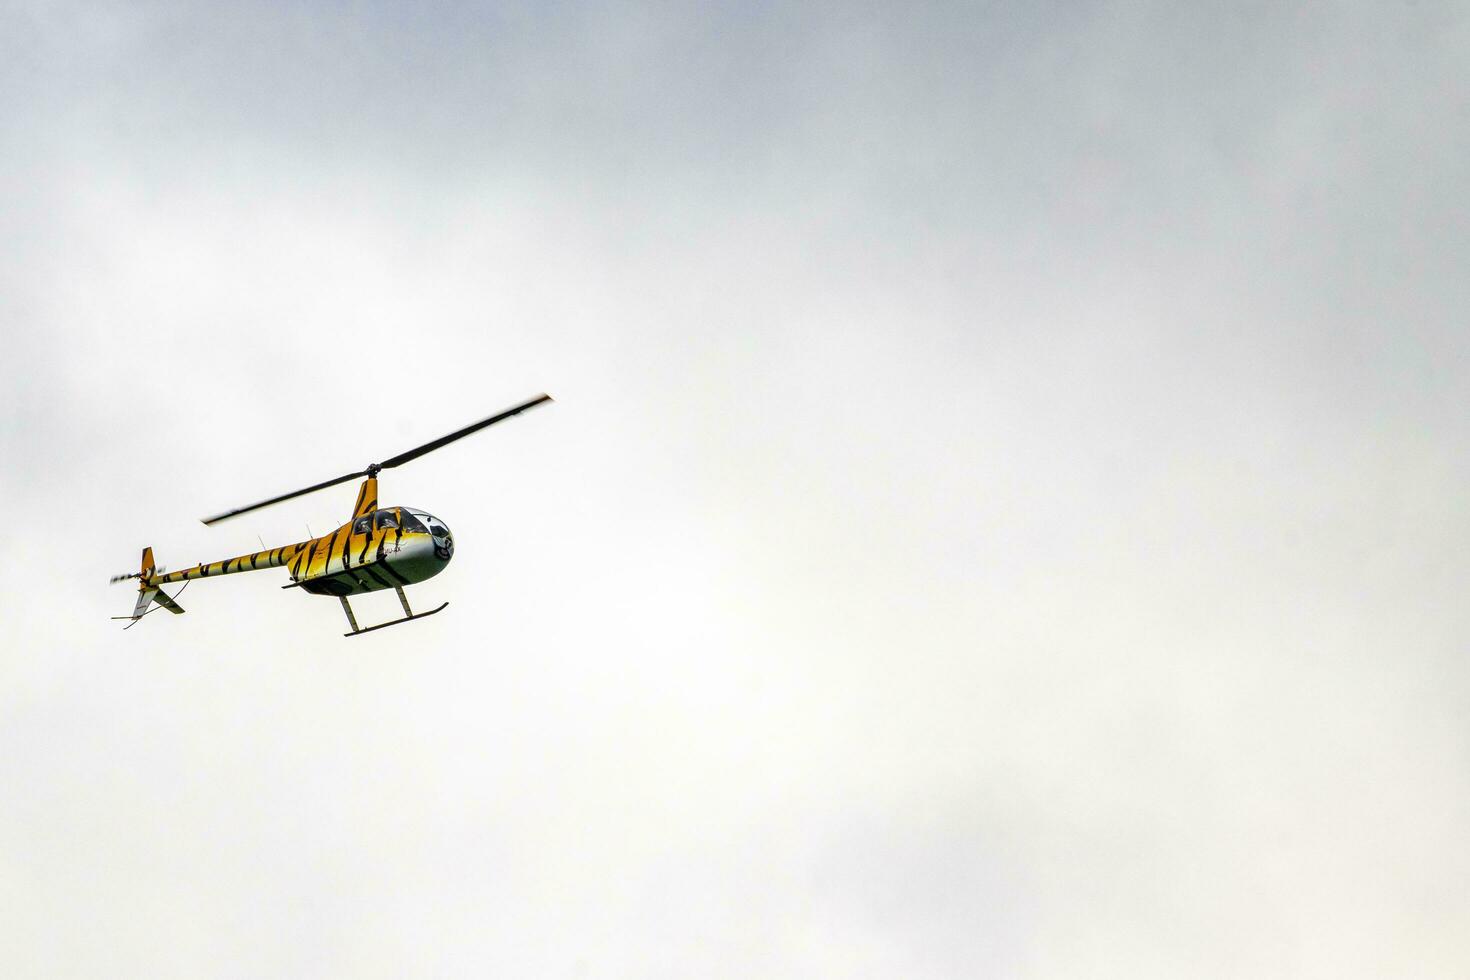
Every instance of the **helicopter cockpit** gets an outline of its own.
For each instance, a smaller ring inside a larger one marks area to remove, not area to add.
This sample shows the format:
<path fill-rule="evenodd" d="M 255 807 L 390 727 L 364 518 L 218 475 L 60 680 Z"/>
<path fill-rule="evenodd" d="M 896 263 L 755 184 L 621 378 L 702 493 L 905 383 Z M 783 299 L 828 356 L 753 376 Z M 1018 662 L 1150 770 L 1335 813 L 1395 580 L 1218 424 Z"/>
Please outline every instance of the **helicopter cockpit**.
<path fill-rule="evenodd" d="M 352 527 L 352 534 L 371 534 L 374 530 L 399 529 L 403 531 L 431 535 L 435 556 L 445 562 L 453 555 L 453 539 L 448 526 L 441 520 L 426 512 L 411 508 L 400 507 L 396 508 L 384 508 L 354 520 Z"/>

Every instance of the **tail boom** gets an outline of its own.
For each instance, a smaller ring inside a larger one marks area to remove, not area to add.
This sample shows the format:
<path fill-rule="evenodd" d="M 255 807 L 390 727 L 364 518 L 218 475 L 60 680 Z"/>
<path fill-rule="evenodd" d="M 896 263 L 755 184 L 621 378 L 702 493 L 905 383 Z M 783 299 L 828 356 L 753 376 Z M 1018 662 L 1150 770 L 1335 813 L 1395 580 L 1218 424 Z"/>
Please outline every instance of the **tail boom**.
<path fill-rule="evenodd" d="M 243 555 L 219 561 L 201 564 L 185 569 L 154 577 L 150 582 L 154 585 L 162 585 L 242 572 L 279 567 L 289 564 L 303 552 L 308 551 L 313 542 L 303 542 Z"/>

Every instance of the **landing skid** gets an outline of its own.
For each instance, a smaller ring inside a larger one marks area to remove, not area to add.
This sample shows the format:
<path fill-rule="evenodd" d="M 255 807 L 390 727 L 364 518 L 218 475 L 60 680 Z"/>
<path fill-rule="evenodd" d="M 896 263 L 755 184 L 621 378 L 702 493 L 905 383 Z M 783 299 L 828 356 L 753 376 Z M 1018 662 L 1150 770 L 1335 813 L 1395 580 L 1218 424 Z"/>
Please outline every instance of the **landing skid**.
<path fill-rule="evenodd" d="M 443 610 L 448 605 L 447 601 L 438 607 L 423 613 L 413 614 L 402 588 L 395 587 L 395 591 L 406 614 L 405 617 L 365 628 L 359 628 L 352 610 L 345 597 L 339 596 L 342 606 L 353 631 L 343 634 L 345 638 L 350 637 L 392 626 L 427 617 Z"/>

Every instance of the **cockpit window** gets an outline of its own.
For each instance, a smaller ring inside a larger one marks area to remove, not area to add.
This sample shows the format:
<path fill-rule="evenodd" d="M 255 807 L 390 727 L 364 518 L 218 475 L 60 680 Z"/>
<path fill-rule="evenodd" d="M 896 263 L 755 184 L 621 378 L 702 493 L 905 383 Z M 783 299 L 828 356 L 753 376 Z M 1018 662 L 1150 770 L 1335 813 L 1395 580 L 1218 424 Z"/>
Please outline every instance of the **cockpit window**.
<path fill-rule="evenodd" d="M 365 516 L 356 520 L 353 526 L 353 534 L 368 534 L 372 529 L 372 520 L 371 516 Z"/>
<path fill-rule="evenodd" d="M 375 516 L 376 520 L 376 525 L 378 529 L 395 529 L 399 527 L 394 511 L 390 510 L 378 511 Z"/>
<path fill-rule="evenodd" d="M 405 509 L 401 514 L 402 528 L 407 531 L 423 533 L 427 533 L 427 529 L 417 517 Z"/>

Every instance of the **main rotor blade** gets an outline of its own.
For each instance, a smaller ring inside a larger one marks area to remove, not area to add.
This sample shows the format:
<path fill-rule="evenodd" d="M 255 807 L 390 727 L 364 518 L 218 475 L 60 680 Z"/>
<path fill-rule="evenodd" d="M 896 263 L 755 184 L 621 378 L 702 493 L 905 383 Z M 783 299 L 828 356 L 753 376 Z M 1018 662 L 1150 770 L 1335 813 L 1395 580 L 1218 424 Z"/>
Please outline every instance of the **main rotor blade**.
<path fill-rule="evenodd" d="M 204 525 L 211 525 L 249 512 L 333 486 L 375 474 L 382 469 L 393 468 L 466 436 L 552 399 L 548 394 L 542 394 L 519 405 L 474 423 L 433 441 L 422 445 L 364 469 L 310 486 L 203 519 Z"/>
<path fill-rule="evenodd" d="M 459 439 L 552 399 L 548 394 L 542 394 L 512 408 L 474 423 L 449 434 L 383 461 L 379 465 L 382 469 L 392 468 L 412 460 Z"/>
<path fill-rule="evenodd" d="M 293 491 L 262 501 L 228 511 L 202 520 L 205 525 L 211 525 L 236 516 L 323 489 L 360 478 L 369 474 L 367 470 L 350 473 L 303 489 Z"/>

